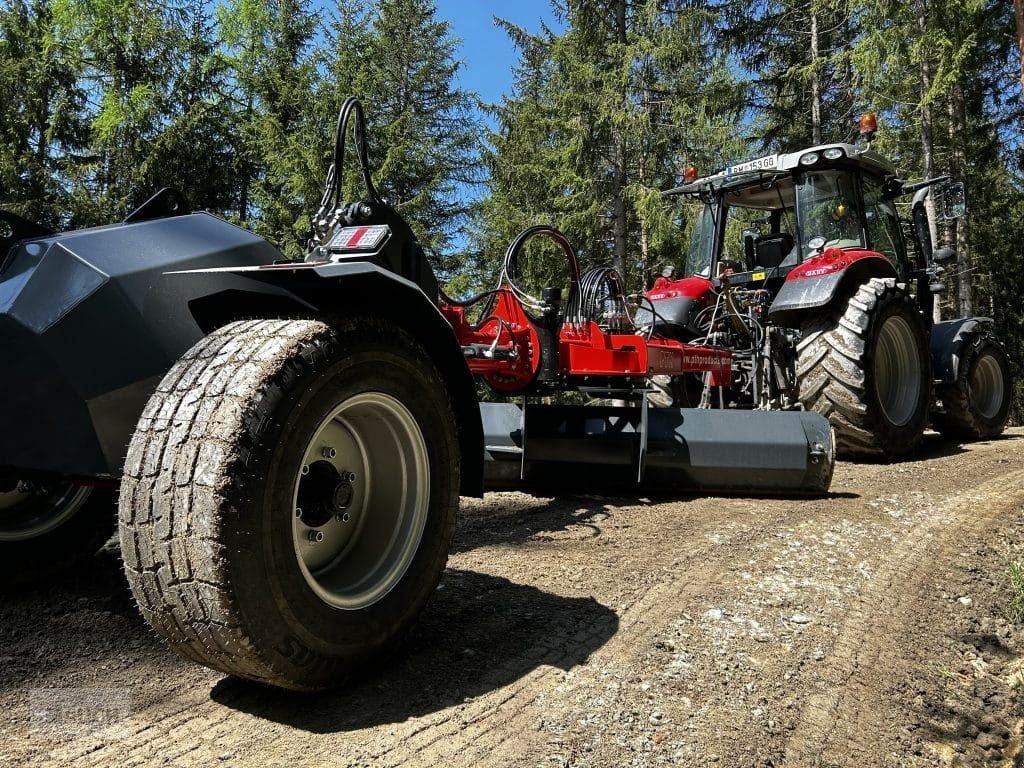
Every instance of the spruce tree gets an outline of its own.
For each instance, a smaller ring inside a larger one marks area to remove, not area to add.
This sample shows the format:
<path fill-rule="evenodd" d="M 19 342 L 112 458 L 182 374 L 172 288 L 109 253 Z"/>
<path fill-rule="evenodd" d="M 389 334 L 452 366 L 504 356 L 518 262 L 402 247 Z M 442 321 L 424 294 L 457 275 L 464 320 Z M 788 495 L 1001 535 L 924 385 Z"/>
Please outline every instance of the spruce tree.
<path fill-rule="evenodd" d="M 456 238 L 462 234 L 468 219 L 474 187 L 480 180 L 479 138 L 480 132 L 476 111 L 477 99 L 456 85 L 460 64 L 456 57 L 456 41 L 447 22 L 437 19 L 433 0 L 381 0 L 373 19 L 366 60 L 371 63 L 364 75 L 368 97 L 372 161 L 378 175 L 380 192 L 412 223 L 423 246 L 435 256 L 437 267 L 448 273 L 461 261 L 452 251 Z"/>
<path fill-rule="evenodd" d="M 586 264 L 614 265 L 636 289 L 645 284 L 655 263 L 678 261 L 681 248 L 681 224 L 659 192 L 675 185 L 683 164 L 719 157 L 736 149 L 733 127 L 742 110 L 742 91 L 736 87 L 724 56 L 715 44 L 718 15 L 697 2 L 614 2 L 610 7 L 588 0 L 570 0 L 555 6 L 567 28 L 560 36 L 546 28 L 536 35 L 505 25 L 522 53 L 514 94 L 495 109 L 500 129 L 491 138 L 493 149 L 489 156 L 493 193 L 486 212 L 490 231 L 508 236 L 508 221 L 528 223 L 528 218 L 551 219 L 576 241 Z M 529 192 L 506 191 L 508 185 L 525 184 Z"/>
<path fill-rule="evenodd" d="M 86 94 L 79 80 L 82 62 L 57 25 L 50 0 L 13 0 L 0 8 L 0 116 L 0 207 L 46 225 L 60 228 L 69 222 L 72 192 L 68 179 L 76 154 L 82 151 L 87 139 L 87 123 L 85 119 Z"/>
<path fill-rule="evenodd" d="M 318 20 L 306 0 L 232 0 L 221 8 L 220 19 L 232 69 L 232 96 L 238 128 L 236 144 L 236 171 L 238 178 L 237 219 L 278 245 L 287 256 L 296 257 L 302 255 L 310 228 L 309 215 L 314 202 L 306 199 L 308 173 L 307 150 L 317 131 L 319 115 L 312 114 L 316 70 L 313 45 Z"/>

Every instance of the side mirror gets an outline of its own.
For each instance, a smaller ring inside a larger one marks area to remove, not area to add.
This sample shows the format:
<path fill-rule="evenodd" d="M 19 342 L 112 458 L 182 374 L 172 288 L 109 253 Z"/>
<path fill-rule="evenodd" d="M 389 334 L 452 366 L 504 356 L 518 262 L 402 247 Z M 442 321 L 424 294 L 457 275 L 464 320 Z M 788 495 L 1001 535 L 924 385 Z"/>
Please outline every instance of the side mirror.
<path fill-rule="evenodd" d="M 946 247 L 940 247 L 933 252 L 932 259 L 933 263 L 944 263 L 956 258 L 956 253 L 952 248 Z"/>
<path fill-rule="evenodd" d="M 945 182 L 940 189 L 940 193 L 942 200 L 942 215 L 945 220 L 954 220 L 963 216 L 966 211 L 966 200 L 965 187 L 963 182 Z"/>
<path fill-rule="evenodd" d="M 882 195 L 882 200 L 892 200 L 904 194 L 904 181 L 895 177 L 889 176 L 884 180 Z"/>

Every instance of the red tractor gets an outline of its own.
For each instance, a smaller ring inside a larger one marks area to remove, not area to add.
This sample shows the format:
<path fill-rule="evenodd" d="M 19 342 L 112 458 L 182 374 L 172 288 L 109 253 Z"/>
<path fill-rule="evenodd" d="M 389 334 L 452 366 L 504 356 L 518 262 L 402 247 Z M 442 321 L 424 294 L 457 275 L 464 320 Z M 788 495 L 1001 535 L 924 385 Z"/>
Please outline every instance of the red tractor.
<path fill-rule="evenodd" d="M 916 448 L 928 423 L 943 434 L 959 439 L 982 439 L 1001 434 L 1007 420 L 1011 389 L 1007 354 L 993 334 L 993 320 L 979 316 L 932 323 L 932 309 L 942 264 L 955 255 L 949 248 L 933 249 L 925 203 L 929 189 L 935 189 L 944 220 L 965 214 L 964 186 L 942 177 L 907 185 L 893 164 L 869 147 L 874 128 L 868 121 L 859 144 L 836 143 L 754 159 L 701 179 L 688 167 L 683 185 L 665 194 L 683 196 L 690 205 L 691 237 L 681 279 L 670 266 L 654 283 L 635 317 L 637 324 L 663 336 L 730 350 L 735 358 L 733 379 L 725 390 L 698 376 L 655 377 L 659 404 L 808 409 L 827 416 L 835 431 L 840 452 L 847 455 L 897 457 Z M 911 194 L 909 221 L 901 217 L 896 200 Z"/>

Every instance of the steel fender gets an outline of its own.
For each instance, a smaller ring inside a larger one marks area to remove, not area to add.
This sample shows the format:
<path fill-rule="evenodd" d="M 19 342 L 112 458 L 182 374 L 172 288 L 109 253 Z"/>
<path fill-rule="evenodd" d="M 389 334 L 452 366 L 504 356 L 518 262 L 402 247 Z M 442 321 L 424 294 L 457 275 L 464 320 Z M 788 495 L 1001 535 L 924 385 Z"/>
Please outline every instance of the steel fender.
<path fill-rule="evenodd" d="M 861 258 L 846 268 L 826 274 L 813 276 L 792 276 L 783 284 L 769 310 L 770 318 L 785 325 L 785 316 L 789 313 L 826 306 L 852 284 L 859 284 L 874 277 L 889 278 L 897 278 L 897 273 L 890 263 L 882 257 Z"/>
<path fill-rule="evenodd" d="M 807 279 L 784 283 L 772 304 L 769 310 L 769 315 L 773 317 L 779 313 L 823 306 L 831 301 L 841 283 L 846 275 L 846 271 L 822 276 L 812 279 Z"/>
<path fill-rule="evenodd" d="M 641 303 L 636 312 L 634 318 L 635 325 L 643 327 L 666 325 L 674 325 L 682 327 L 688 327 L 694 309 L 697 305 L 697 300 L 687 297 L 680 297 L 657 300 L 646 300 Z"/>
<path fill-rule="evenodd" d="M 989 332 L 994 324 L 993 319 L 985 317 L 972 317 L 955 319 L 934 324 L 931 335 L 930 346 L 934 376 L 937 383 L 951 383 L 957 380 L 959 369 L 960 353 L 964 345 L 978 336 Z"/>

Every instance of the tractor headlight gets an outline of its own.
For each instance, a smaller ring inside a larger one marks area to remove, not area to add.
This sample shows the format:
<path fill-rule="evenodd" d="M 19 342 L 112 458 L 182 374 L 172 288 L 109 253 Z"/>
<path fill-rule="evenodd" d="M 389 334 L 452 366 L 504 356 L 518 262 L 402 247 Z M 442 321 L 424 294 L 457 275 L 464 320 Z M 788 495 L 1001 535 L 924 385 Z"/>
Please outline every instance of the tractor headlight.
<path fill-rule="evenodd" d="M 816 152 L 809 152 L 800 157 L 799 164 L 807 166 L 811 165 L 815 163 L 819 160 L 819 154 Z"/>
<path fill-rule="evenodd" d="M 823 155 L 826 159 L 832 160 L 836 160 L 841 158 L 845 156 L 844 151 L 840 148 L 835 147 L 824 150 Z"/>

